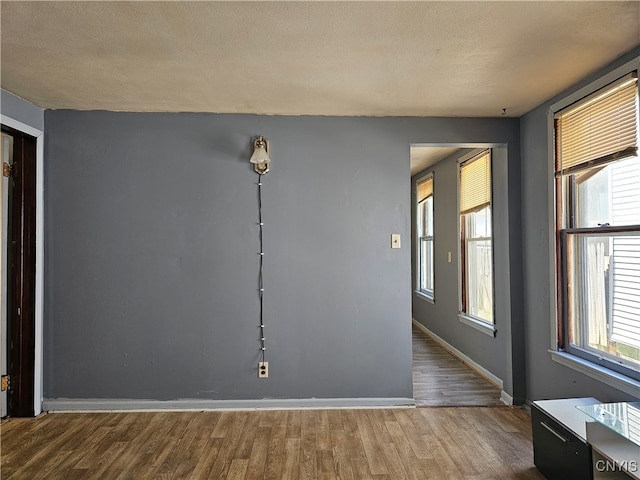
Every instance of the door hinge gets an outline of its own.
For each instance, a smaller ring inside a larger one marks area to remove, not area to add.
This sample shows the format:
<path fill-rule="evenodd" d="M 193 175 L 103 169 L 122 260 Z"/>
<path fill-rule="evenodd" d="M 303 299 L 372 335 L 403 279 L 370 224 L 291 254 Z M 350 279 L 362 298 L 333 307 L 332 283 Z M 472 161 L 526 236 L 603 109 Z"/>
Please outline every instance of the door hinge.
<path fill-rule="evenodd" d="M 12 170 L 12 166 L 9 164 L 5 162 L 3 162 L 3 176 L 6 177 L 10 177 L 11 175 Z"/>
<path fill-rule="evenodd" d="M 5 391 L 9 389 L 10 387 L 10 376 L 8 375 L 3 375 L 1 376 L 0 385 L 0 389 L 1 391 Z"/>

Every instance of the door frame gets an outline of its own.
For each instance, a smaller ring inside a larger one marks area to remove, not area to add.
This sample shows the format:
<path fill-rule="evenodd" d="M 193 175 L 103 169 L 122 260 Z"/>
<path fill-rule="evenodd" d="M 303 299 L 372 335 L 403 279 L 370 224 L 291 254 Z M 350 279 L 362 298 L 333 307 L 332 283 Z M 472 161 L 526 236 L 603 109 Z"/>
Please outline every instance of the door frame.
<path fill-rule="evenodd" d="M 35 278 L 35 330 L 34 373 L 34 403 L 33 408 L 35 417 L 42 413 L 43 387 L 43 325 L 44 259 L 44 187 L 43 168 L 44 146 L 44 132 L 0 113 L 0 123 L 21 132 L 36 138 L 36 213 Z"/>

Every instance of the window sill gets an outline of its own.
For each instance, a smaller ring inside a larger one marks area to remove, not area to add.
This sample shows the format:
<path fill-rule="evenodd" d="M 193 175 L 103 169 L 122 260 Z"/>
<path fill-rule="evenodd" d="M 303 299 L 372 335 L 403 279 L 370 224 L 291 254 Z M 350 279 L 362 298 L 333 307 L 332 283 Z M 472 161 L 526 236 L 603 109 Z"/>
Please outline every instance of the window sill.
<path fill-rule="evenodd" d="M 462 314 L 458 314 L 458 317 L 461 322 L 483 333 L 495 338 L 496 332 L 495 326 L 474 318 L 467 315 Z"/>
<path fill-rule="evenodd" d="M 590 377 L 635 397 L 637 397 L 640 390 L 640 382 L 618 373 L 575 356 L 568 353 L 554 350 L 549 350 L 552 360 L 586 375 Z"/>
<path fill-rule="evenodd" d="M 422 300 L 426 301 L 432 304 L 435 304 L 435 300 L 434 298 L 427 295 L 420 291 L 415 291 L 416 296 Z"/>

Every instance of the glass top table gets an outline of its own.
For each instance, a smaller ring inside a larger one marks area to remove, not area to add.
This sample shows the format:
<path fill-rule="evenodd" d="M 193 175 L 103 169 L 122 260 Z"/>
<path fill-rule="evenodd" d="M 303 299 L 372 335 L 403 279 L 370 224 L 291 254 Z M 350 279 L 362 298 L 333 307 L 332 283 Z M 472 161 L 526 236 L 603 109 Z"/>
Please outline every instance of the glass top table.
<path fill-rule="evenodd" d="M 619 403 L 611 403 L 587 405 L 579 405 L 575 407 L 585 413 L 599 423 L 607 427 L 636 445 L 640 447 L 640 402 L 621 402 Z"/>

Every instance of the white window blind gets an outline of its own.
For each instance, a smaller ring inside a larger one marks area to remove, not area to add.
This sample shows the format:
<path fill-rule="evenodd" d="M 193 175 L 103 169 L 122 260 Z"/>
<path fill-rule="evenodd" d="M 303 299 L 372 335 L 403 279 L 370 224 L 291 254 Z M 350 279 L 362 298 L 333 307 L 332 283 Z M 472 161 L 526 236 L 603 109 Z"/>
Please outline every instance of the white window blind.
<path fill-rule="evenodd" d="M 486 151 L 462 164 L 460 171 L 460 213 L 464 214 L 479 210 L 483 208 L 491 203 L 491 160 L 490 149 Z"/>
<path fill-rule="evenodd" d="M 620 79 L 609 86 L 594 93 L 576 104 L 561 110 L 555 118 L 556 152 L 556 174 L 561 175 L 575 172 L 584 168 L 606 163 L 622 158 L 636 155 L 638 142 L 638 118 L 637 71 Z"/>

